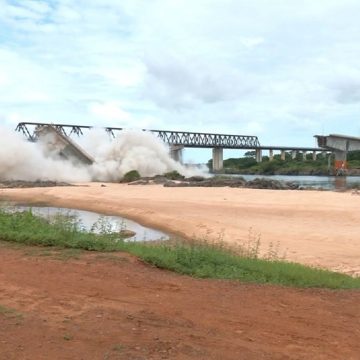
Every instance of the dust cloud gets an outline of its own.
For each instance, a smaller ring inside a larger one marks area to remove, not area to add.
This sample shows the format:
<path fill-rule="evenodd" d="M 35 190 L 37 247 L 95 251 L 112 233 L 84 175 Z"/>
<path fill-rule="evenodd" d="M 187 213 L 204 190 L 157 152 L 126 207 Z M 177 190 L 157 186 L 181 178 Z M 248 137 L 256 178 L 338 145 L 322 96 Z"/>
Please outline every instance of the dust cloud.
<path fill-rule="evenodd" d="M 119 181 L 129 170 L 137 170 L 141 176 L 152 176 L 175 170 L 183 175 L 188 176 L 204 174 L 201 169 L 190 169 L 171 159 L 168 146 L 151 133 L 140 131 L 122 131 L 115 139 L 111 140 L 104 130 L 92 130 L 85 137 L 74 139 L 83 149 L 95 159 L 94 165 L 76 165 L 69 161 L 61 159 L 53 153 L 45 150 L 41 142 L 33 143 L 27 141 L 24 136 L 8 129 L 0 127 L 0 180 L 25 180 L 29 181 L 44 180 L 75 182 L 100 181 Z"/>
<path fill-rule="evenodd" d="M 58 159 L 54 159 L 45 155 L 43 147 L 40 144 L 28 142 L 23 136 L 7 129 L 0 127 L 0 180 L 21 180 L 32 181 L 41 180 L 64 181 L 90 181 L 91 177 L 87 169 L 82 167 L 75 167 L 70 162 Z"/>

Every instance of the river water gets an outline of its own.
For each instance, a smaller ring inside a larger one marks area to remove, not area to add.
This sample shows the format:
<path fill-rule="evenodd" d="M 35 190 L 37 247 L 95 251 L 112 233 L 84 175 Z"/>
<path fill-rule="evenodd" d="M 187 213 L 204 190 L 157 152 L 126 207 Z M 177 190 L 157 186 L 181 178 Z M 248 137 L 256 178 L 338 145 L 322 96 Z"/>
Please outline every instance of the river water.
<path fill-rule="evenodd" d="M 346 177 L 336 176 L 317 176 L 285 175 L 235 175 L 238 176 L 242 176 L 246 181 L 252 180 L 256 178 L 263 178 L 271 180 L 277 180 L 287 182 L 292 182 L 298 184 L 302 187 L 311 187 L 317 189 L 321 189 L 332 190 L 336 189 L 340 190 L 348 188 L 352 188 L 357 186 L 360 187 L 360 176 L 350 176 Z"/>
<path fill-rule="evenodd" d="M 50 219 L 55 216 L 59 215 L 75 218 L 79 224 L 80 227 L 86 231 L 92 231 L 99 233 L 103 229 L 113 232 L 118 232 L 122 230 L 130 230 L 135 232 L 135 236 L 127 238 L 126 241 L 151 241 L 168 240 L 169 236 L 162 232 L 151 228 L 145 227 L 131 220 L 116 216 L 109 216 L 87 211 L 63 208 L 50 207 L 24 206 L 14 206 L 9 210 L 22 211 L 31 209 L 34 214 Z"/>

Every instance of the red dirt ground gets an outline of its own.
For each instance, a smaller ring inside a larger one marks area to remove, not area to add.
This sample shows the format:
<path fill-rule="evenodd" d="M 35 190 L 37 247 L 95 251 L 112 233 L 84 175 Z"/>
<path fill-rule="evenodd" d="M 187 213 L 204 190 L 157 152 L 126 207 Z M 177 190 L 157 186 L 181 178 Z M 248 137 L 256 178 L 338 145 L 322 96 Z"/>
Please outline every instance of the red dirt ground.
<path fill-rule="evenodd" d="M 22 247 L 16 248 L 0 241 L 0 360 L 25 359 L 147 359 L 348 359 L 360 359 L 360 291 L 306 290 L 244 284 L 234 281 L 201 280 L 179 275 L 152 267 L 127 254 L 117 254 L 81 253 L 78 258 L 70 258 L 68 252 L 52 252 L 46 249 Z"/>

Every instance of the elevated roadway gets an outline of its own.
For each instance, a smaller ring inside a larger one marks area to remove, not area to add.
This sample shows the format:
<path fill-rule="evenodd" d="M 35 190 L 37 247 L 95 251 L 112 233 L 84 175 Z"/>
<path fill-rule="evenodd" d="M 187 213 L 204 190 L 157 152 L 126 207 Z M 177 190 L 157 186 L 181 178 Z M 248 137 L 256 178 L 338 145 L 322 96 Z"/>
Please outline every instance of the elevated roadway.
<path fill-rule="evenodd" d="M 181 152 L 183 148 L 212 148 L 213 158 L 213 170 L 220 171 L 223 167 L 223 149 L 233 149 L 256 150 L 256 160 L 261 163 L 263 150 L 269 151 L 269 157 L 272 161 L 274 157 L 274 151 L 281 151 L 281 159 L 285 160 L 285 154 L 290 151 L 294 160 L 298 152 L 302 152 L 305 160 L 306 158 L 306 152 L 313 152 L 313 159 L 316 159 L 316 153 L 327 151 L 323 148 L 311 147 L 275 146 L 265 146 L 261 145 L 257 136 L 245 135 L 221 134 L 179 131 L 157 130 L 150 130 L 142 129 L 142 131 L 147 131 L 152 133 L 170 146 L 171 154 L 174 159 L 181 160 Z M 60 134 L 69 138 L 73 135 L 82 136 L 84 132 L 93 128 L 92 126 L 67 124 L 41 123 L 29 122 L 21 122 L 16 126 L 16 131 L 23 133 L 30 141 L 37 141 L 39 132 L 42 128 L 50 126 Z M 115 137 L 117 132 L 123 131 L 127 129 L 116 127 L 105 127 L 103 128 L 111 137 Z"/>
<path fill-rule="evenodd" d="M 360 150 L 360 138 L 356 137 L 338 134 L 331 134 L 326 136 L 322 135 L 315 135 L 318 145 L 327 150 L 333 152 L 335 155 L 335 167 L 336 171 L 340 173 L 344 172 L 347 168 L 347 153 L 350 151 L 355 151 Z"/>

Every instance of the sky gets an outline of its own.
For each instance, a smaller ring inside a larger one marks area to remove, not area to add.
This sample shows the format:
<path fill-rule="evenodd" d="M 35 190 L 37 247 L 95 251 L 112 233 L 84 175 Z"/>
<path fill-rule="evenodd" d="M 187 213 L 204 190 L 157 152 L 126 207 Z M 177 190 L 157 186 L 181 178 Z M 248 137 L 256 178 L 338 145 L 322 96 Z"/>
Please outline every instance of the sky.
<path fill-rule="evenodd" d="M 86 0 L 0 0 L 0 124 L 14 128 L 19 121 L 66 123 L 100 126 L 192 131 L 250 135 L 257 135 L 262 145 L 315 146 L 314 135 L 336 133 L 360 137 L 360 2 L 356 0 Z M 185 157 L 196 162 L 206 161 L 211 155 L 210 151 L 186 150 Z M 225 152 L 224 157 L 234 156 L 234 152 Z"/>

